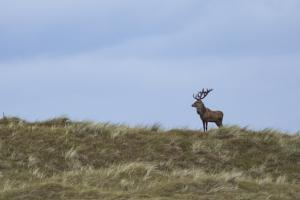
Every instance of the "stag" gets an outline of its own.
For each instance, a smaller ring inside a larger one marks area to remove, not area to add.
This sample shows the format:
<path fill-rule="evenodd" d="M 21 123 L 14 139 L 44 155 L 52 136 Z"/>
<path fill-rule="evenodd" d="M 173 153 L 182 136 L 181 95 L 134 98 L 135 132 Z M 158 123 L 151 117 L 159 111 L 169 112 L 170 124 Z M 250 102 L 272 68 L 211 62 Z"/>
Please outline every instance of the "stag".
<path fill-rule="evenodd" d="M 203 123 L 203 128 L 205 133 L 206 132 L 208 127 L 208 122 L 213 122 L 219 127 L 223 126 L 222 125 L 223 117 L 223 112 L 219 111 L 213 111 L 206 107 L 202 101 L 213 89 L 205 89 L 207 90 L 202 89 L 202 91 L 198 92 L 198 94 L 197 95 L 193 94 L 193 98 L 196 100 L 192 105 L 192 107 L 196 108 L 197 112 L 199 115 Z"/>

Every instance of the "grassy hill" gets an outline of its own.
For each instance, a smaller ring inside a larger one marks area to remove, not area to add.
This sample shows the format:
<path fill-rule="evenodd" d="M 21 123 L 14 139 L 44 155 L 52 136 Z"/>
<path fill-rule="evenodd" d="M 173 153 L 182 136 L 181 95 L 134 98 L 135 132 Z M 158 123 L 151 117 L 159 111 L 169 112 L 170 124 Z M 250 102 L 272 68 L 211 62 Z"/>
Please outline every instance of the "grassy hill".
<path fill-rule="evenodd" d="M 204 200 L 211 199 L 229 200 L 238 199 L 275 200 L 300 199 L 300 135 L 289 135 L 271 130 L 265 130 L 257 132 L 237 127 L 227 127 L 211 130 L 206 135 L 202 132 L 193 130 L 161 130 L 159 126 L 145 127 L 131 127 L 106 123 L 74 122 L 64 118 L 59 118 L 47 121 L 31 123 L 17 118 L 5 118 L 0 120 L 0 199 L 6 200 L 13 199 L 27 200 L 44 199 L 90 199 L 153 199 L 157 200 L 186 199 Z"/>

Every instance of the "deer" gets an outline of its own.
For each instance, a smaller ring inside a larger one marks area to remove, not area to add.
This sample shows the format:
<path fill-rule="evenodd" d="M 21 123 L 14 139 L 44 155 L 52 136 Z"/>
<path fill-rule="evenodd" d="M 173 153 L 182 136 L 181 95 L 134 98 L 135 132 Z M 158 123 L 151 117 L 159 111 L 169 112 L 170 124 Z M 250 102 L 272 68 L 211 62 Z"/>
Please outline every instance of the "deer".
<path fill-rule="evenodd" d="M 207 90 L 202 89 L 202 91 L 198 92 L 197 95 L 193 94 L 193 98 L 196 100 L 192 105 L 192 107 L 196 108 L 197 112 L 199 115 L 203 123 L 203 126 L 204 132 L 207 132 L 208 126 L 208 122 L 214 122 L 219 128 L 223 126 L 222 121 L 223 123 L 223 115 L 224 115 L 222 111 L 213 111 L 206 107 L 202 101 L 213 89 L 205 89 Z"/>

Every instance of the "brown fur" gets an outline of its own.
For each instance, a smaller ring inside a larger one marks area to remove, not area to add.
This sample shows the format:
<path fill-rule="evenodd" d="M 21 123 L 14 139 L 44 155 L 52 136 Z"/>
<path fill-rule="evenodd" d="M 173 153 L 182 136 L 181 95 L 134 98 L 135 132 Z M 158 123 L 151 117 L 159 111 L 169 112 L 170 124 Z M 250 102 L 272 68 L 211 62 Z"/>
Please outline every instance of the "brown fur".
<path fill-rule="evenodd" d="M 223 124 L 223 112 L 219 111 L 213 111 L 208 108 L 207 109 L 202 101 L 211 90 L 207 90 L 206 93 L 203 89 L 202 92 L 199 92 L 197 97 L 193 96 L 196 100 L 192 106 L 193 107 L 195 107 L 203 123 L 203 126 L 204 132 L 207 131 L 208 126 L 208 122 L 213 122 L 219 127 L 221 127 Z"/>

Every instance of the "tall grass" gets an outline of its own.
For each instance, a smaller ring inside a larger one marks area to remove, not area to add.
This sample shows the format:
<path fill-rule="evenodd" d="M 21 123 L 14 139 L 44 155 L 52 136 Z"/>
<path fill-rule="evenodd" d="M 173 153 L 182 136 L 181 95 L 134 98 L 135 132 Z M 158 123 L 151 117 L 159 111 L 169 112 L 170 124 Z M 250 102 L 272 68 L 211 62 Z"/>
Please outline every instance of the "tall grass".
<path fill-rule="evenodd" d="M 130 199 L 275 199 L 297 199 L 300 195 L 300 134 L 290 135 L 269 129 L 258 131 L 254 131 L 236 126 L 210 130 L 207 134 L 200 131 L 184 129 L 165 130 L 158 124 L 146 127 L 139 126 L 133 127 L 118 124 L 86 122 L 75 122 L 63 117 L 40 122 L 29 122 L 15 117 L 0 119 L 0 199 Z"/>

